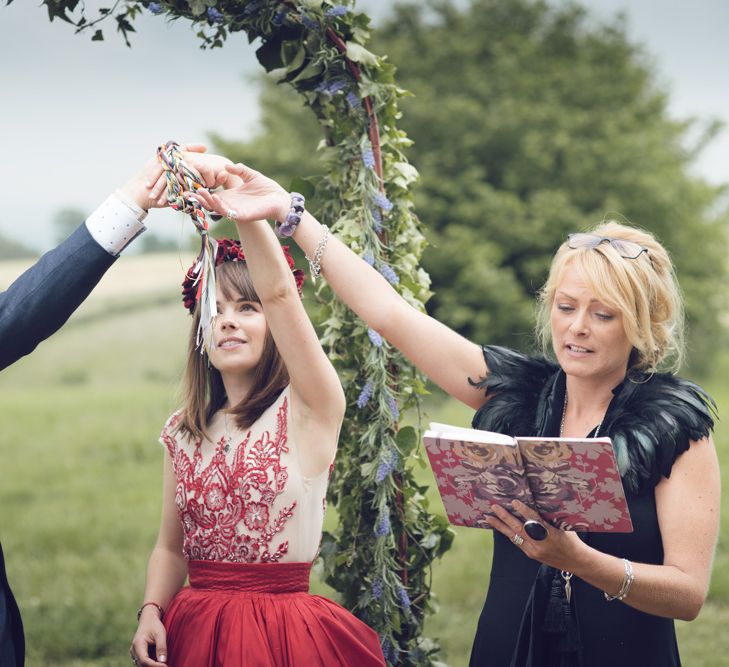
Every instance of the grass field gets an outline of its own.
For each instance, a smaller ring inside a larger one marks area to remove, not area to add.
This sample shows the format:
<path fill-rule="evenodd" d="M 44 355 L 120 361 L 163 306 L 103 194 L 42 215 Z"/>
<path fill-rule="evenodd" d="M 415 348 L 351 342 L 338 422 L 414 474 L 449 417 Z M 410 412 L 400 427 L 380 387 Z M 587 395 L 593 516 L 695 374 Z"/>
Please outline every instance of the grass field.
<path fill-rule="evenodd" d="M 23 610 L 29 650 L 28 667 L 115 667 L 129 664 L 127 648 L 136 625 L 135 613 L 142 594 L 146 561 L 156 535 L 159 515 L 162 452 L 156 440 L 164 420 L 174 407 L 177 383 L 184 355 L 188 319 L 177 301 L 178 259 L 166 258 L 168 269 L 141 258 L 128 258 L 115 267 L 100 289 L 59 334 L 0 375 L 0 529 L 10 577 Z M 434 590 L 441 608 L 428 622 L 427 633 L 440 638 L 448 665 L 464 666 L 487 585 L 491 537 L 486 531 L 459 529 L 453 549 L 434 568 Z M 729 546 L 729 503 L 725 478 L 721 534 L 709 601 L 696 622 L 677 624 L 683 660 L 688 667 L 729 666 Z M 467 409 L 453 402 L 435 398 L 428 403 L 429 419 L 465 424 L 471 419 Z M 729 429 L 721 422 L 715 435 L 723 470 L 729 470 Z M 707 383 L 722 409 L 729 406 L 729 390 L 717 381 Z M 432 506 L 441 511 L 440 501 L 432 493 Z M 313 582 L 316 591 L 328 593 L 320 582 Z M 0 285 L 6 280 L 0 266 Z"/>

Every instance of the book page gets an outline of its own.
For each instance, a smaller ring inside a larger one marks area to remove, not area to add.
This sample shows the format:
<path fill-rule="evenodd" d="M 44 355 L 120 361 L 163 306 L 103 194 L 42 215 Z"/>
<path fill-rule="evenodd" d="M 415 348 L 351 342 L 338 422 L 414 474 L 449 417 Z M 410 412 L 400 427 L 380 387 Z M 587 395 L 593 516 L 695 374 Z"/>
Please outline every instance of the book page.
<path fill-rule="evenodd" d="M 425 448 L 432 467 L 449 521 L 455 525 L 488 528 L 483 519 L 493 514 L 490 507 L 494 503 L 507 507 L 515 498 L 533 506 L 523 466 L 519 449 L 510 437 L 507 443 L 481 442 L 461 438 L 452 431 L 448 434 L 438 431 L 428 431 L 424 437 Z"/>
<path fill-rule="evenodd" d="M 474 442 L 490 444 L 496 444 L 508 446 L 516 446 L 516 440 L 509 436 L 498 433 L 482 430 L 465 428 L 441 423 L 431 422 L 429 431 L 426 431 L 426 435 L 454 438 Z"/>
<path fill-rule="evenodd" d="M 622 484 L 610 438 L 521 438 L 517 439 L 521 452 L 527 479 L 535 502 L 535 510 L 560 529 L 590 532 L 632 532 L 632 525 Z"/>

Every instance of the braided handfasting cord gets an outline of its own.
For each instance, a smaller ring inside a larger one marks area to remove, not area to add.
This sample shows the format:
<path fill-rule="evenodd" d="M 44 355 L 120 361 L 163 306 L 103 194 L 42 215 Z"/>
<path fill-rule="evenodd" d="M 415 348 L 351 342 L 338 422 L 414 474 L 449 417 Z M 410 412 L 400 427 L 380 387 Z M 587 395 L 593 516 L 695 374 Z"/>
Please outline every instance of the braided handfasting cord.
<path fill-rule="evenodd" d="M 212 322 L 217 312 L 215 272 L 215 258 L 218 244 L 208 233 L 210 221 L 220 219 L 217 215 L 207 213 L 193 193 L 200 188 L 204 188 L 205 184 L 197 171 L 185 163 L 180 146 L 177 142 L 169 141 L 157 149 L 157 155 L 163 167 L 167 184 L 167 204 L 174 210 L 189 214 L 201 238 L 201 246 L 200 251 L 187 277 L 194 280 L 197 287 L 196 298 L 200 304 L 200 323 L 198 328 L 196 342 L 201 351 L 208 349 L 212 339 Z"/>

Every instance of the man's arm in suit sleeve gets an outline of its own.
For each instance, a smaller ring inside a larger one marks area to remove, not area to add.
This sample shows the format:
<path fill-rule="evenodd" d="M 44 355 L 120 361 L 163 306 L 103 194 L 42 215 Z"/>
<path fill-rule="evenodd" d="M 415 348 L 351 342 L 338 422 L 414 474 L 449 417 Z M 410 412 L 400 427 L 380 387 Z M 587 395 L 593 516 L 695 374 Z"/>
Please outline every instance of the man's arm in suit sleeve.
<path fill-rule="evenodd" d="M 7 291 L 0 293 L 0 370 L 33 351 L 38 344 L 58 330 L 89 294 L 118 256 L 118 252 L 144 229 L 143 224 L 127 205 L 110 197 L 68 239 L 49 252 L 11 284 Z"/>

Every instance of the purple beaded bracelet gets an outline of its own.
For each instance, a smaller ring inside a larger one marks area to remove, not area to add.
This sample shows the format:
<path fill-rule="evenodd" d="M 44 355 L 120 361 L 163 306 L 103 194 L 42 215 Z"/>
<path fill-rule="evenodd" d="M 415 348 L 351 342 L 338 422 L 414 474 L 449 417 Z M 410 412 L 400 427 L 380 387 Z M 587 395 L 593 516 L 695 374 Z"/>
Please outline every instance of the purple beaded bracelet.
<path fill-rule="evenodd" d="M 291 207 L 283 222 L 276 222 L 275 227 L 276 233 L 281 237 L 289 237 L 293 235 L 300 221 L 305 209 L 305 200 L 304 196 L 296 192 L 291 192 Z"/>

